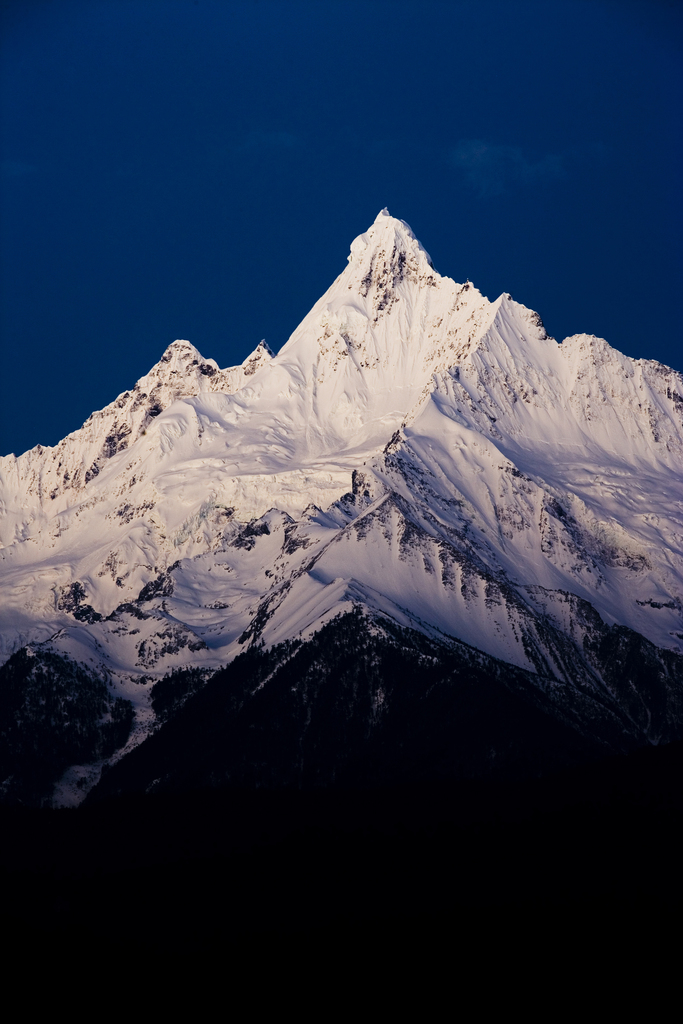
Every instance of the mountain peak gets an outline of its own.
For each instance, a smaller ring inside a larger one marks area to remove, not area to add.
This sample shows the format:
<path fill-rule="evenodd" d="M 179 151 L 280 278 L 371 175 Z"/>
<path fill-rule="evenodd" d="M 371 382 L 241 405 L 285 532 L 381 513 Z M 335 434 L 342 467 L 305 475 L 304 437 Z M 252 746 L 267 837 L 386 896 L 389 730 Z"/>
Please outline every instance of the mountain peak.
<path fill-rule="evenodd" d="M 167 346 L 161 358 L 161 362 L 167 362 L 173 358 L 180 355 L 191 355 L 198 358 L 202 358 L 199 352 L 191 342 L 185 339 L 176 339 Z"/>
<path fill-rule="evenodd" d="M 274 353 L 263 338 L 253 351 L 243 362 L 240 367 L 226 371 L 221 371 L 223 375 L 228 374 L 235 374 L 235 370 L 242 372 L 245 377 L 251 376 L 274 358 Z M 234 387 L 226 390 L 237 390 Z"/>
<path fill-rule="evenodd" d="M 425 259 L 429 267 L 433 266 L 431 258 L 414 234 L 410 226 L 404 221 L 392 216 L 385 206 L 378 214 L 373 223 L 367 231 L 357 237 L 351 244 L 348 260 L 352 264 L 364 262 L 368 255 L 371 260 L 377 251 L 392 246 L 390 251 L 407 252 L 412 253 L 416 258 Z"/>
<path fill-rule="evenodd" d="M 415 236 L 409 225 L 404 221 L 391 215 L 388 208 L 384 207 L 377 215 L 372 226 L 378 225 L 383 227 L 389 224 L 395 229 L 398 228 L 407 235 L 410 239 L 415 240 Z"/>
<path fill-rule="evenodd" d="M 149 372 L 161 377 L 167 377 L 174 374 L 186 375 L 192 367 L 201 366 L 208 364 L 217 370 L 218 366 L 213 359 L 206 360 L 192 343 L 183 339 L 177 339 L 166 348 L 159 361 Z"/>
<path fill-rule="evenodd" d="M 272 349 L 268 344 L 265 339 L 262 339 L 257 347 L 255 351 L 262 349 L 273 357 L 274 353 Z"/>

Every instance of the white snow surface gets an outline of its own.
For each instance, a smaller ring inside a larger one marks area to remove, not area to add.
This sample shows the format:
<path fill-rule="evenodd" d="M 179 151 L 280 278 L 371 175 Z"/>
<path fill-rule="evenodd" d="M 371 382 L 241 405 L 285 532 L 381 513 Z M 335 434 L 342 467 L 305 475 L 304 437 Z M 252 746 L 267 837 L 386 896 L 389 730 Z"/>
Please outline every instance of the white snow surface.
<path fill-rule="evenodd" d="M 456 637 L 516 665 L 534 670 L 522 638 L 530 616 L 544 614 L 565 632 L 577 636 L 572 596 L 589 601 L 606 623 L 626 624 L 662 648 L 683 651 L 683 377 L 660 363 L 628 358 L 590 334 L 557 341 L 547 335 L 538 315 L 504 294 L 491 303 L 472 285 L 440 276 L 407 225 L 383 210 L 368 231 L 353 241 L 347 266 L 274 357 L 263 342 L 240 367 L 221 370 L 186 341 L 174 341 L 148 375 L 56 446 L 0 458 L 0 659 L 5 660 L 20 647 L 41 642 L 101 672 L 139 709 L 137 736 L 145 734 L 149 685 L 176 666 L 224 666 L 252 641 L 271 643 L 314 633 L 327 619 L 356 604 L 430 634 Z M 100 621 L 79 621 L 68 609 L 68 589 L 77 581 Z M 154 580 L 158 591 L 131 605 Z"/>

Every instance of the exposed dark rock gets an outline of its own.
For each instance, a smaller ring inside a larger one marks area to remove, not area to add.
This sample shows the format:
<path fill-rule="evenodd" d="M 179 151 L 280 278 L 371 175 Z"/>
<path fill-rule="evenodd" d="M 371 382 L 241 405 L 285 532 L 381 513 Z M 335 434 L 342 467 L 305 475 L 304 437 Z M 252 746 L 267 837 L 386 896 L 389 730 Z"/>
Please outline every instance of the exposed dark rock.
<path fill-rule="evenodd" d="M 115 423 L 112 429 L 105 439 L 102 450 L 101 458 L 108 459 L 126 448 L 128 444 L 128 438 L 131 433 L 131 429 L 129 425 L 125 423 Z"/>
<path fill-rule="evenodd" d="M 352 492 L 355 497 L 359 497 L 370 498 L 369 483 L 367 476 L 358 470 L 354 470 L 352 474 Z"/>
<path fill-rule="evenodd" d="M 79 621 L 91 624 L 102 620 L 102 615 L 94 610 L 91 605 L 83 604 L 73 612 L 74 617 Z"/>
<path fill-rule="evenodd" d="M 149 511 L 155 507 L 155 502 L 152 500 L 148 500 L 136 506 L 126 502 L 117 508 L 115 514 L 124 524 L 128 524 L 136 518 L 142 517 L 146 511 Z M 110 512 L 108 518 L 112 517 Z"/>
<path fill-rule="evenodd" d="M 57 604 L 58 609 L 73 613 L 83 601 L 86 595 L 85 589 L 83 585 L 80 581 L 76 581 L 71 584 L 60 588 Z"/>
<path fill-rule="evenodd" d="M 267 522 L 263 520 L 253 520 L 244 527 L 233 541 L 231 546 L 248 550 L 253 550 L 257 537 L 270 534 L 270 529 Z"/>
<path fill-rule="evenodd" d="M 153 668 L 161 658 L 170 655 L 175 655 L 185 648 L 192 652 L 208 649 L 205 642 L 186 626 L 178 624 L 170 624 L 156 633 L 141 641 L 137 648 L 138 654 L 137 665 L 147 668 Z"/>
<path fill-rule="evenodd" d="M 306 549 L 310 544 L 310 539 L 304 535 L 300 535 L 298 524 L 289 524 L 285 529 L 285 540 L 283 546 L 283 553 L 290 556 L 300 549 Z M 266 570 L 266 575 L 272 575 L 271 570 Z"/>
<path fill-rule="evenodd" d="M 143 612 L 136 604 L 130 603 L 122 603 L 107 617 L 107 621 L 118 619 L 121 614 L 126 613 L 140 620 L 147 620 L 150 616 Z"/>
<path fill-rule="evenodd" d="M 60 589 L 57 600 L 57 608 L 73 615 L 77 620 L 91 624 L 102 620 L 102 616 L 89 605 L 83 603 L 86 593 L 84 586 L 79 580 Z"/>
<path fill-rule="evenodd" d="M 174 589 L 174 582 L 171 576 L 172 570 L 178 566 L 177 562 L 166 571 L 159 574 L 156 579 L 149 581 L 142 589 L 137 599 L 138 602 L 145 602 L 157 597 L 167 597 L 172 596 Z"/>

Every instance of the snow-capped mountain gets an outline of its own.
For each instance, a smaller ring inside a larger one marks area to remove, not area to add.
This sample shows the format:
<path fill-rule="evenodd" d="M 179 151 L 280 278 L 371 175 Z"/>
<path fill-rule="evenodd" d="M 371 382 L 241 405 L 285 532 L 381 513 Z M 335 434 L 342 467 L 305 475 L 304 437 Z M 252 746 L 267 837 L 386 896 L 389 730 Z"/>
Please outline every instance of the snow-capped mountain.
<path fill-rule="evenodd" d="M 93 743 L 90 757 L 74 757 L 54 792 L 56 802 L 77 802 L 98 779 L 104 761 L 119 761 L 163 720 L 155 684 L 174 670 L 195 670 L 178 707 L 216 671 L 247 651 L 280 651 L 285 662 L 347 613 L 360 617 L 359 631 L 409 646 L 422 642 L 471 666 L 506 666 L 529 702 L 540 701 L 549 716 L 612 750 L 674 737 L 683 719 L 683 376 L 656 362 L 630 359 L 591 335 L 577 335 L 559 343 L 547 336 L 539 316 L 505 294 L 491 303 L 475 287 L 440 276 L 406 224 L 385 212 L 352 244 L 348 264 L 275 357 L 262 342 L 240 367 L 221 370 L 186 341 L 173 342 L 149 374 L 56 446 L 0 459 L 1 652 L 16 687 L 13 707 L 21 708 L 29 677 L 42 694 L 60 663 L 99 681 L 99 722 L 131 721 Z M 386 686 L 375 679 L 373 722 L 387 714 Z"/>

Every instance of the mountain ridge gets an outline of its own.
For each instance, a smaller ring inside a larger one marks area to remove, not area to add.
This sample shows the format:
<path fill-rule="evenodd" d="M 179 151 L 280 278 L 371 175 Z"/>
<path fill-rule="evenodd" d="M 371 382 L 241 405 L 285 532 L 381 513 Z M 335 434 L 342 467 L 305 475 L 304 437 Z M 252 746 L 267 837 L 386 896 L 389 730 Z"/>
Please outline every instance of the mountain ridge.
<path fill-rule="evenodd" d="M 566 695 L 547 705 L 557 717 L 567 693 L 589 692 L 644 743 L 676 738 L 681 718 L 678 675 L 683 643 L 683 376 L 657 363 L 630 359 L 592 335 L 575 335 L 559 344 L 547 334 L 539 316 L 504 293 L 491 303 L 469 282 L 462 285 L 438 274 L 408 226 L 384 211 L 352 245 L 347 266 L 275 356 L 262 343 L 240 366 L 223 370 L 187 342 L 174 342 L 148 374 L 56 447 L 0 459 L 0 564 L 3 578 L 2 657 L 6 662 L 23 649 L 64 659 L 92 673 L 135 710 L 131 736 L 108 761 L 121 760 L 156 727 L 152 688 L 173 670 L 215 672 L 247 649 L 310 641 L 333 621 L 360 608 L 370 620 L 418 632 L 437 642 L 460 642 L 538 680 L 538 687 Z M 71 781 L 59 783 L 60 800 L 80 801 L 103 767 L 71 766 Z M 648 665 L 661 684 L 630 683 L 629 657 Z M 598 650 L 621 650 L 620 682 Z"/>

